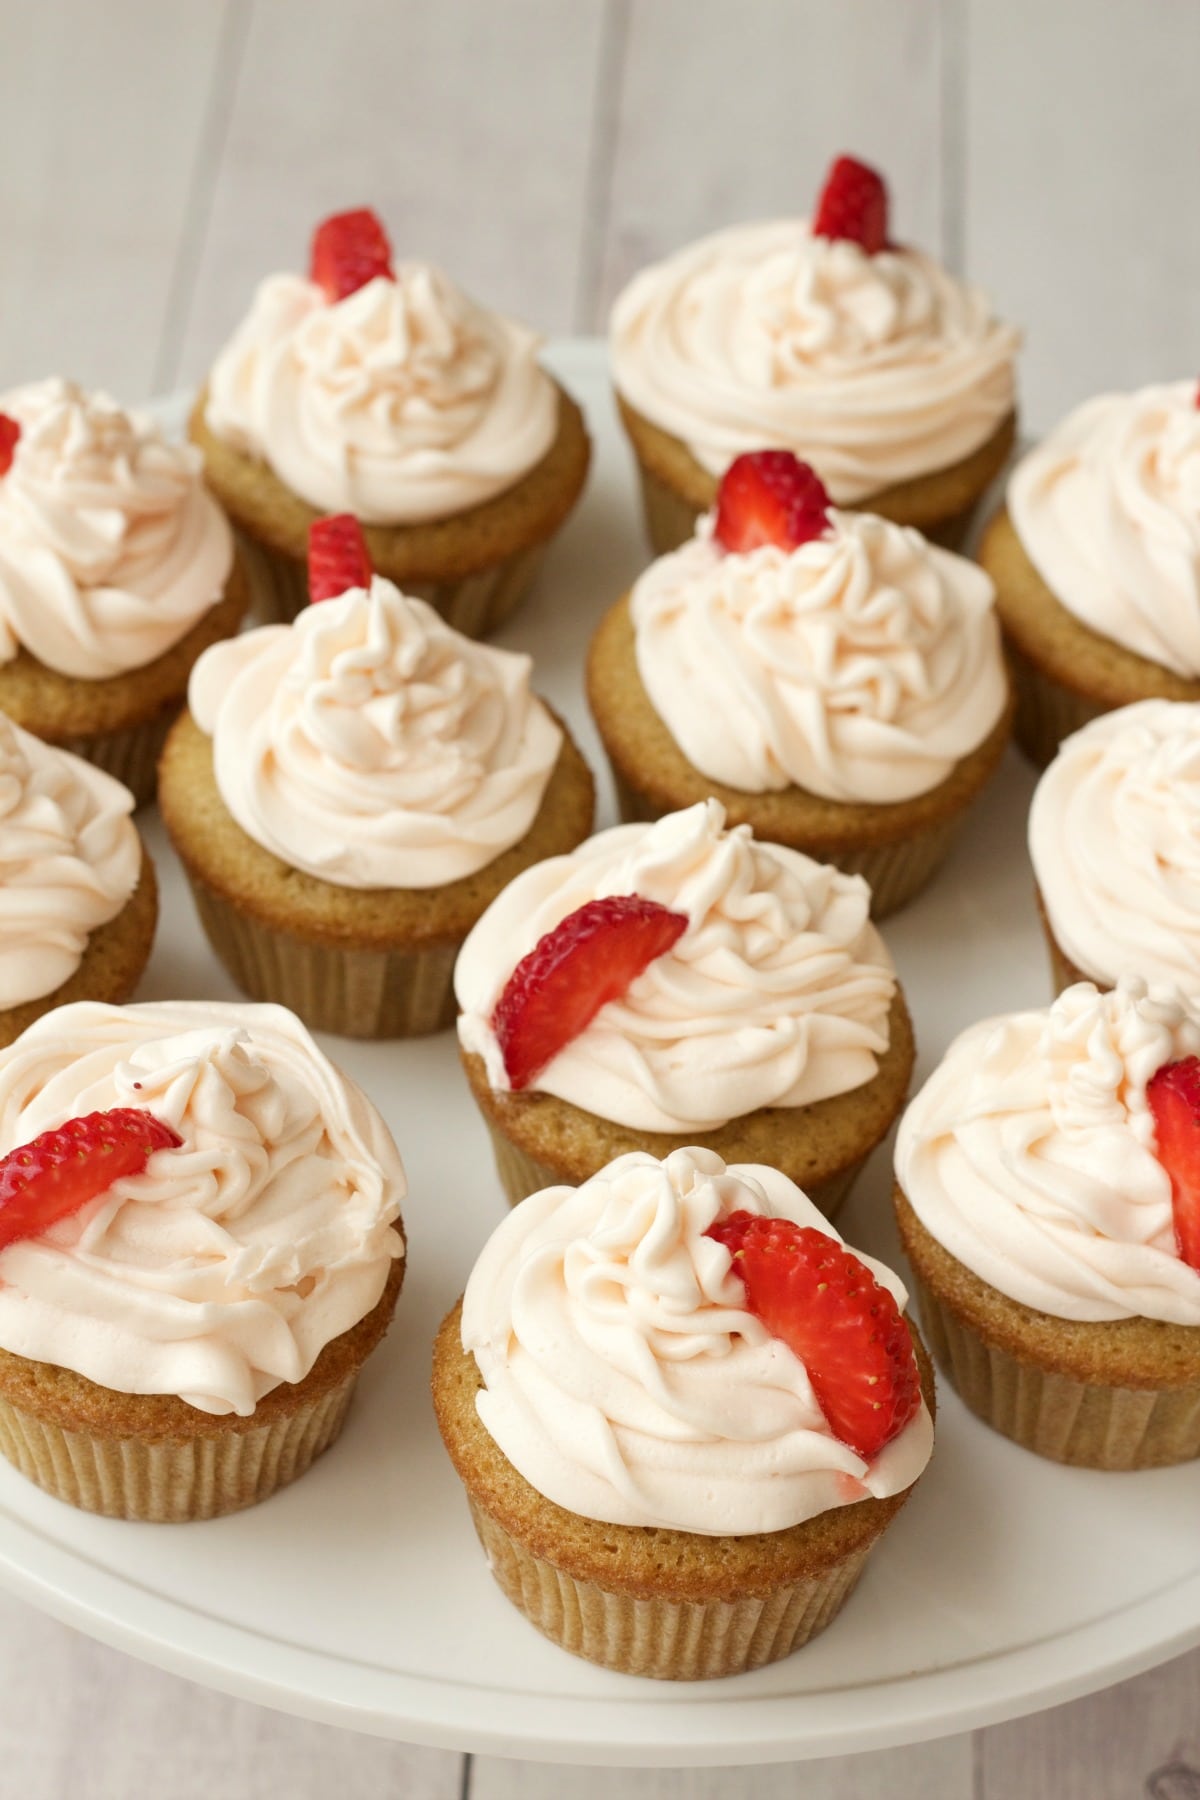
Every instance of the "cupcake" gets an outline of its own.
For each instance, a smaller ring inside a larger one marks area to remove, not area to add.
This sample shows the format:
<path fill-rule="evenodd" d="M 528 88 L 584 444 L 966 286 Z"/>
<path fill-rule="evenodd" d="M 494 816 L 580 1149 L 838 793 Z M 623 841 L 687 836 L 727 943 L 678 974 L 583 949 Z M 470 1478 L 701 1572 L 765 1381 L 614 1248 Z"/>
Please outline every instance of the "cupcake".
<path fill-rule="evenodd" d="M 777 1168 L 832 1217 L 866 1158 L 886 1134 L 905 1101 L 914 1057 L 911 1025 L 889 954 L 871 922 L 866 883 L 775 844 L 757 842 L 746 825 L 726 830 L 721 805 L 711 800 L 648 825 L 630 825 L 599 833 L 569 856 L 548 859 L 510 883 L 467 937 L 455 970 L 460 1046 L 469 1084 L 491 1134 L 501 1180 L 511 1202 L 548 1185 L 584 1182 L 619 1155 L 638 1149 L 663 1158 L 676 1149 L 699 1146 L 733 1162 L 761 1162 Z"/>
<path fill-rule="evenodd" d="M 589 702 L 612 766 L 622 817 L 650 820 L 715 794 L 731 822 L 750 824 L 755 834 L 867 878 L 877 918 L 907 902 L 935 873 L 969 807 L 999 763 L 1009 731 L 1011 704 L 989 579 L 976 566 L 878 515 L 835 510 L 813 471 L 783 450 L 739 456 L 721 480 L 715 511 L 702 516 L 685 545 L 657 559 L 602 621 L 591 645 L 587 679 Z"/>
<path fill-rule="evenodd" d="M 92 765 L 29 734 L 0 714 L 0 1046 L 8 1045 L 44 1013 L 72 1001 L 87 999 L 117 1003 L 131 996 L 150 956 L 159 904 L 154 869 L 132 820 L 133 796 L 121 784 Z"/>
<path fill-rule="evenodd" d="M 578 1188 L 553 1187 L 523 1202 L 493 1233 L 435 1344 L 434 1409 L 492 1572 L 507 1596 L 540 1631 L 571 1652 L 625 1673 L 679 1680 L 730 1675 L 786 1656 L 830 1622 L 854 1587 L 866 1558 L 924 1470 L 932 1447 L 931 1372 L 903 1315 L 906 1293 L 891 1271 L 845 1246 L 802 1192 L 772 1167 L 728 1165 L 710 1150 L 679 1148 L 662 1161 L 641 1152 L 622 1156 Z"/>
<path fill-rule="evenodd" d="M 812 221 L 785 219 L 721 229 L 639 273 L 618 298 L 610 322 L 611 356 L 620 413 L 638 461 L 649 537 L 656 553 L 671 551 L 690 536 L 696 517 L 712 506 L 719 478 L 736 456 L 764 447 L 789 449 L 814 467 L 836 504 L 871 511 L 952 544 L 960 542 L 978 499 L 1003 466 L 1014 440 L 1016 331 L 998 322 L 981 291 L 963 285 L 924 253 L 889 241 L 887 193 L 876 172 L 844 156 L 832 164 Z"/>
<path fill-rule="evenodd" d="M 125 784 L 141 805 L 154 794 L 155 763 L 167 730 L 184 699 L 190 670 L 202 650 L 238 629 L 247 597 L 227 523 L 201 480 L 201 459 L 192 448 L 167 443 L 151 418 L 120 409 L 110 398 L 55 379 L 0 394 L 0 710 L 36 736 L 81 755 Z"/>
<path fill-rule="evenodd" d="M 1016 738 L 1039 767 L 1049 763 L 1062 739 L 1102 713 L 1149 698 L 1200 702 L 1200 417 L 1194 380 L 1096 398 L 1077 409 L 1019 463 L 1008 484 L 1006 505 L 987 526 L 978 556 L 996 584 L 998 609 L 1017 683 Z"/>
<path fill-rule="evenodd" d="M 443 1029 L 454 1020 L 453 963 L 464 937 L 503 887 L 531 864 L 574 848 L 591 830 L 594 800 L 592 777 L 565 729 L 530 690 L 530 658 L 476 643 L 449 628 L 431 607 L 370 572 L 359 544 L 347 576 L 325 566 L 325 540 L 358 530 L 345 518 L 314 527 L 314 592 L 336 594 L 308 607 L 293 623 L 255 629 L 203 656 L 191 680 L 188 706 L 167 740 L 160 774 L 160 809 L 189 879 L 201 922 L 220 960 L 248 995 L 289 1005 L 313 1028 L 369 1039 L 413 1035 Z"/>
<path fill-rule="evenodd" d="M 255 1503 L 301 1475 L 341 1431 L 360 1367 L 387 1329 L 405 1266 L 398 1207 L 406 1187 L 401 1162 L 385 1126 L 365 1097 L 325 1059 L 296 1019 L 281 1008 L 182 1002 L 120 1008 L 85 1001 L 46 1015 L 0 1056 L 0 1452 L 54 1497 L 108 1516 L 162 1522 L 214 1517 Z"/>
<path fill-rule="evenodd" d="M 1083 979 L 1111 988 L 1123 972 L 1200 995 L 1200 704 L 1149 700 L 1102 715 L 1066 740 L 1038 783 L 1029 817 L 1029 844 L 1056 992 Z"/>
<path fill-rule="evenodd" d="M 373 212 L 362 210 L 328 218 L 315 233 L 309 273 L 272 275 L 260 285 L 247 317 L 218 357 L 192 416 L 191 435 L 203 451 L 209 480 L 234 525 L 260 603 L 268 617 L 291 618 L 306 604 L 305 555 L 308 526 L 321 514 L 349 512 L 364 522 L 375 569 L 408 592 L 429 602 L 456 628 L 476 637 L 494 629 L 510 614 L 532 581 L 548 542 L 573 508 L 585 481 L 590 449 L 580 410 L 537 362 L 538 339 L 532 331 L 477 306 L 439 270 L 424 262 L 393 263 L 388 239 Z"/>
<path fill-rule="evenodd" d="M 1127 978 L 1107 993 L 1085 983 L 1067 989 L 1050 1009 L 983 1021 L 962 1034 L 903 1116 L 895 1154 L 900 1235 L 914 1276 L 922 1326 L 937 1361 L 968 1406 L 993 1428 L 1042 1457 L 1105 1470 L 1176 1464 L 1200 1456 L 1200 1012 L 1176 991 Z"/>

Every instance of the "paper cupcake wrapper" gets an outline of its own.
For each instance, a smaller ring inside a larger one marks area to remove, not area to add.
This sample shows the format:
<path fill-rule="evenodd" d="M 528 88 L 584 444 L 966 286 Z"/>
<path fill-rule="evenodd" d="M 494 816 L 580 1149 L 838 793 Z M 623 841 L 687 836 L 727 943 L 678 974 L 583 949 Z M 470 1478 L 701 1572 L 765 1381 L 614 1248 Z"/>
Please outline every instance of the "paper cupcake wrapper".
<path fill-rule="evenodd" d="M 618 1672 L 666 1680 L 715 1679 L 760 1667 L 790 1654 L 830 1624 L 852 1591 L 872 1546 L 861 1549 L 818 1576 L 782 1587 L 768 1596 L 683 1603 L 610 1592 L 597 1585 L 577 1580 L 529 1552 L 471 1499 L 472 1518 L 492 1573 L 505 1595 L 542 1634 L 569 1652 Z"/>
<path fill-rule="evenodd" d="M 1013 730 L 1014 739 L 1026 756 L 1039 768 L 1046 768 L 1054 758 L 1062 741 L 1095 718 L 1112 709 L 1108 706 L 1066 688 L 1040 670 L 1006 636 L 1006 648 L 1016 693 L 1016 708 Z"/>
<path fill-rule="evenodd" d="M 1060 1463 L 1103 1470 L 1129 1470 L 1172 1465 L 1200 1458 L 1200 1385 L 1161 1391 L 1117 1388 L 1085 1383 L 1020 1360 L 987 1342 L 945 1307 L 917 1276 L 914 1283 L 922 1329 L 936 1361 L 969 1408 L 992 1428 L 1036 1454 Z"/>
<path fill-rule="evenodd" d="M 406 595 L 426 600 L 450 626 L 471 638 L 482 638 L 500 627 L 514 611 L 535 578 L 545 552 L 545 543 L 538 543 L 493 566 L 457 580 L 432 583 L 408 581 L 401 584 Z M 274 550 L 237 529 L 238 551 L 250 586 L 254 615 L 263 621 L 290 623 L 309 603 L 307 565 Z"/>
<path fill-rule="evenodd" d="M 312 1029 L 360 1039 L 390 1039 L 430 1034 L 451 1026 L 457 1014 L 452 982 L 458 944 L 442 945 L 419 952 L 358 950 L 316 943 L 265 925 L 239 911 L 188 872 L 198 916 L 215 953 L 239 987 L 254 1000 L 280 1003 L 294 1012 Z"/>
<path fill-rule="evenodd" d="M 51 1495 L 81 1509 L 108 1517 L 155 1523 L 174 1523 L 218 1517 L 258 1503 L 303 1474 L 341 1432 L 359 1372 L 354 1369 L 338 1387 L 326 1391 L 300 1411 L 269 1424 L 185 1441 L 147 1441 L 109 1438 L 69 1431 L 40 1419 L 0 1397 L 0 1451 L 21 1473 Z"/>
<path fill-rule="evenodd" d="M 140 724 L 121 730 L 81 735 L 58 740 L 59 747 L 80 757 L 114 777 L 132 792 L 139 807 L 154 800 L 157 789 L 157 766 L 167 734 L 179 710 L 180 703 L 166 708 Z"/>

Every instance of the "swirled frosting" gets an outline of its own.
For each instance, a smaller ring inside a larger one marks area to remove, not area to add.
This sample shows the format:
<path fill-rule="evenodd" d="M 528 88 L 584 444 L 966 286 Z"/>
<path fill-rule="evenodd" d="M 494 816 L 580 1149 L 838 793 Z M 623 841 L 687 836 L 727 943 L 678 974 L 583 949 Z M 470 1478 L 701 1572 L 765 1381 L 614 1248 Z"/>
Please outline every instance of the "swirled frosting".
<path fill-rule="evenodd" d="M 394 280 L 377 277 L 343 300 L 331 304 L 317 285 L 294 274 L 274 275 L 259 286 L 249 314 L 217 359 L 211 372 L 206 419 L 214 434 L 261 461 L 308 503 L 324 512 L 349 511 L 368 523 L 403 524 L 439 518 L 477 505 L 514 484 L 545 456 L 558 428 L 555 385 L 537 363 L 538 338 L 530 330 L 477 306 L 440 271 L 422 262 L 400 263 Z"/>
<path fill-rule="evenodd" d="M 600 833 L 569 855 L 546 860 L 517 876 L 489 907 L 464 943 L 455 970 L 461 1043 L 483 1057 L 493 1089 L 508 1088 L 504 1064 L 490 1021 L 505 986 L 519 960 L 570 913 L 600 897 L 635 894 L 687 915 L 688 926 L 673 948 L 650 964 L 621 999 L 604 1004 L 590 1025 L 552 1059 L 537 1078 L 537 1089 L 630 1128 L 677 1133 L 709 1130 L 761 1107 L 804 1106 L 870 1082 L 889 1040 L 888 1016 L 896 985 L 891 959 L 868 915 L 867 883 L 780 846 L 753 841 L 748 825 L 726 830 L 721 804 L 711 799 L 649 825 L 627 825 Z"/>
<path fill-rule="evenodd" d="M 0 713 L 0 1009 L 9 1009 L 52 993 L 78 970 L 91 933 L 115 916 L 132 896 L 141 872 L 142 847 L 131 817 L 134 801 L 127 789 L 100 769 L 29 734 Z"/>
<path fill-rule="evenodd" d="M 531 658 L 473 642 L 446 626 L 431 607 L 376 576 L 369 591 L 357 589 L 304 610 L 292 625 L 264 627 L 211 647 L 196 663 L 189 689 L 189 706 L 200 727 L 213 739 L 214 777 L 230 814 L 252 839 L 293 866 L 334 884 L 354 888 L 424 888 L 443 885 L 479 870 L 526 835 L 538 811 L 561 746 L 562 732 L 529 688 Z"/>
<path fill-rule="evenodd" d="M 812 236 L 807 222 L 792 219 L 751 224 L 713 233 L 637 275 L 619 296 L 611 317 L 610 341 L 616 387 L 634 410 L 683 441 L 703 467 L 720 476 L 736 455 L 766 447 L 788 448 L 814 466 L 835 502 L 850 504 L 907 479 L 945 468 L 973 452 L 994 433 L 1013 408 L 1017 332 L 997 321 L 981 291 L 962 284 L 920 251 L 895 246 L 872 256 L 851 241 Z"/>
<path fill-rule="evenodd" d="M 1065 608 L 1097 633 L 1183 677 L 1200 677 L 1200 420 L 1194 380 L 1095 398 L 1074 411 L 1018 465 L 1008 485 L 1007 503 L 1013 524 L 1028 558 Z"/>
<path fill-rule="evenodd" d="M 109 397 L 54 378 L 0 395 L 0 411 L 18 420 L 22 430 L 8 472 L 0 482 L 0 664 L 13 660 L 22 647 L 45 666 L 69 676 L 96 681 L 142 667 L 171 649 L 222 598 L 233 556 L 230 526 L 201 481 L 201 456 L 192 447 L 167 443 L 150 417 L 122 410 Z"/>
<path fill-rule="evenodd" d="M 363 1095 L 326 1060 L 294 1015 L 279 1006 L 175 1002 L 121 1007 L 81 1002 L 40 1019 L 0 1056 L 0 1148 L 5 1152 L 76 1116 L 117 1107 L 145 1108 L 176 1129 L 183 1146 L 153 1154 L 144 1174 L 115 1182 L 105 1195 L 42 1234 L 0 1250 L 0 1345 L 12 1353 L 69 1368 L 103 1386 L 131 1394 L 175 1394 L 204 1412 L 250 1414 L 261 1397 L 281 1382 L 302 1381 L 326 1344 L 359 1321 L 378 1301 L 403 1242 L 395 1226 L 406 1180 L 388 1129 Z"/>
<path fill-rule="evenodd" d="M 555 1186 L 525 1200 L 493 1232 L 468 1281 L 462 1312 L 462 1346 L 475 1356 L 484 1384 L 476 1400 L 481 1421 L 506 1457 L 541 1494 L 577 1514 L 605 1522 L 716 1534 L 741 1534 L 785 1530 L 835 1506 L 898 1493 L 916 1481 L 932 1451 L 932 1423 L 924 1404 L 903 1431 L 869 1463 L 833 1435 L 817 1402 L 804 1364 L 745 1309 L 745 1291 L 726 1250 L 703 1234 L 714 1221 L 738 1209 L 795 1221 L 842 1240 L 793 1182 L 765 1165 L 729 1165 L 710 1150 L 679 1149 L 662 1162 L 642 1152 L 620 1157 L 577 1189 Z M 904 1308 L 907 1296 L 897 1277 L 868 1256 L 854 1254 Z"/>
<path fill-rule="evenodd" d="M 1150 1077 L 1165 1063 L 1200 1052 L 1200 1011 L 1170 987 L 1147 991 L 1144 982 L 1128 979 L 1108 993 L 1083 982 L 1065 991 L 1051 1008 L 983 1021 L 961 1034 L 903 1116 L 896 1148 L 896 1175 L 919 1219 L 949 1252 L 991 1286 L 1028 1307 L 1065 1319 L 1099 1322 L 1138 1316 L 1200 1327 L 1200 1277 L 1177 1254 L 1169 1176 L 1154 1153 L 1154 1124 L 1145 1093 Z"/>
<path fill-rule="evenodd" d="M 834 511 L 823 534 L 792 551 L 769 544 L 744 554 L 726 553 L 714 538 L 712 514 L 700 520 L 692 540 L 651 564 L 633 587 L 631 602 L 638 670 L 650 700 L 691 764 L 713 780 L 756 793 L 793 786 L 838 802 L 885 803 L 907 799 L 937 786 L 995 728 L 1008 699 L 991 581 L 974 563 L 931 546 L 919 533 L 874 516 Z"/>
<path fill-rule="evenodd" d="M 1101 716 L 1067 739 L 1037 785 L 1029 817 L 1029 847 L 1040 892 L 1055 939 L 1079 970 L 1108 986 L 1124 971 L 1200 994 L 1200 705 L 1149 700 Z"/>

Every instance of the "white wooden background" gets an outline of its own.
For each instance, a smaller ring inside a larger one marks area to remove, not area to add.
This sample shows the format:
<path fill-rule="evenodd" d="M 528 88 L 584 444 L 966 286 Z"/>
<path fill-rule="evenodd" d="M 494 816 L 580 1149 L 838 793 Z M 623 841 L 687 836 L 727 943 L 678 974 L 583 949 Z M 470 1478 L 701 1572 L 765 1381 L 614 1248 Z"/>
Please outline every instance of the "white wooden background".
<path fill-rule="evenodd" d="M 263 271 L 302 264 L 312 222 L 327 210 L 370 201 L 387 217 L 400 250 L 437 257 L 478 296 L 557 333 L 599 330 L 612 296 L 637 265 L 706 229 L 740 218 L 805 210 L 829 154 L 853 148 L 888 171 L 899 230 L 982 283 L 1028 334 L 1022 379 L 1026 420 L 1036 431 L 1089 392 L 1200 370 L 1200 4 L 1186 0 L 706 0 L 56 0 L 0 0 L 0 385 L 62 371 L 133 401 L 198 378 Z M 149 1670 L 0 1596 L 0 1793 L 28 1800 L 261 1800 L 286 1793 L 290 1800 L 559 1800 L 1056 1800 L 1198 1800 L 1200 1777 L 1200 1653 L 1109 1693 L 1015 1724 L 900 1752 L 758 1771 L 572 1771 L 408 1749 L 271 1714 Z"/>

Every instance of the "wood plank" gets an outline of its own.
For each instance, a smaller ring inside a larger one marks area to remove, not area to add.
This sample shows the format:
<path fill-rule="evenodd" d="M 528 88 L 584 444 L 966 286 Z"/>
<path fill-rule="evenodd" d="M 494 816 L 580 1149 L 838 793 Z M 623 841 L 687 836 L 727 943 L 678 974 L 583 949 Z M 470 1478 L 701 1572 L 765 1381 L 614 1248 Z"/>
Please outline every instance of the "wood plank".
<path fill-rule="evenodd" d="M 1200 225 L 1192 185 L 1200 154 L 1200 114 L 1194 101 L 1200 72 L 1200 9 L 1176 4 L 1146 6 L 1142 0 L 1108 0 L 1100 11 L 1088 0 L 1011 0 L 1001 8 L 986 0 L 967 0 L 967 260 L 972 275 L 986 285 L 1006 314 L 1028 328 L 1022 380 L 1027 423 L 1041 431 L 1088 395 L 1194 373 L 1200 354 L 1195 299 L 1200 282 Z"/>
<path fill-rule="evenodd" d="M 0 388 L 56 372 L 109 388 L 122 400 L 141 400 L 150 392 L 176 261 L 185 234 L 193 176 L 228 10 L 226 0 L 185 0 L 169 7 L 156 0 L 107 0 L 104 6 L 81 6 L 69 0 L 0 0 L 0 109 L 10 154 L 19 160 L 4 186 L 4 254 L 0 261 Z"/>

